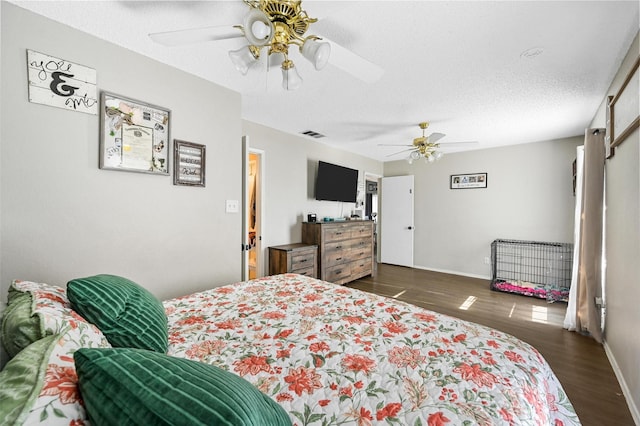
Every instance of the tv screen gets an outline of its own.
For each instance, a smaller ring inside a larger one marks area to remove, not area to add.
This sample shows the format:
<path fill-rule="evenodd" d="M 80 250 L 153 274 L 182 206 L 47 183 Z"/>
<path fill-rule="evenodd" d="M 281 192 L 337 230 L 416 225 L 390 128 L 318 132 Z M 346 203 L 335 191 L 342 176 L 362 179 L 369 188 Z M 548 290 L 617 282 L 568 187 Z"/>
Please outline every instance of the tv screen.
<path fill-rule="evenodd" d="M 338 201 L 345 202 L 356 202 L 358 178 L 358 170 L 353 169 L 321 161 L 318 162 L 318 170 L 316 182 L 316 200 Z"/>

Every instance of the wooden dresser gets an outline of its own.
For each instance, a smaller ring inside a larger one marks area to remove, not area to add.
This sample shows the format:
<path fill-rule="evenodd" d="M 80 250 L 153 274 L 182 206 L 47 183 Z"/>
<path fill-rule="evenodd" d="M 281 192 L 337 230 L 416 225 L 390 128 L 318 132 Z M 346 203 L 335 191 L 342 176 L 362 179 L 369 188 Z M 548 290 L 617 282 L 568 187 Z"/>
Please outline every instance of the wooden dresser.
<path fill-rule="evenodd" d="M 284 245 L 269 247 L 269 275 L 288 273 L 295 273 L 312 277 L 317 278 L 317 245 L 313 244 L 297 243 Z"/>
<path fill-rule="evenodd" d="M 304 222 L 302 228 L 302 243 L 314 244 L 318 245 L 318 274 L 320 279 L 339 284 L 343 284 L 368 275 L 372 275 L 374 270 L 374 222 L 368 221 L 347 221 L 343 222 Z"/>

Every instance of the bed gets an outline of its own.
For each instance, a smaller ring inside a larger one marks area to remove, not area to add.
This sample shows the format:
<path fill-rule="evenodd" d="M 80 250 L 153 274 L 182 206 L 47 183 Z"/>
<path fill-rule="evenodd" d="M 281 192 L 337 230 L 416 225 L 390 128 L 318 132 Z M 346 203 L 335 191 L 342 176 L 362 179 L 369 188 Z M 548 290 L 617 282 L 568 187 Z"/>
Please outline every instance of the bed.
<path fill-rule="evenodd" d="M 123 338 L 103 322 L 108 313 L 79 305 L 104 297 L 91 292 L 86 302 L 71 294 L 72 282 L 65 289 L 40 283 L 14 282 L 3 324 L 3 341 L 9 332 L 6 318 L 14 309 L 16 296 L 29 295 L 32 308 L 42 321 L 41 337 L 24 338 L 23 348 L 10 348 L 15 357 L 0 374 L 0 396 L 17 399 L 11 389 L 5 389 L 7 367 L 36 344 L 42 346 L 29 357 L 38 359 L 44 381 L 33 380 L 28 400 L 10 412 L 17 424 L 31 424 L 46 420 L 46 424 L 116 423 L 112 414 L 136 406 L 126 417 L 151 412 L 162 420 L 174 403 L 181 419 L 193 412 L 183 400 L 166 402 L 181 392 L 185 371 L 193 367 L 196 378 L 207 376 L 215 368 L 211 381 L 222 387 L 230 383 L 247 393 L 234 403 L 249 405 L 249 410 L 278 420 L 238 419 L 227 424 L 359 425 L 572 425 L 581 424 L 559 382 L 542 356 L 530 345 L 502 332 L 394 300 L 295 274 L 283 274 L 232 284 L 161 302 L 160 307 L 166 317 L 155 330 L 136 331 Z M 157 390 L 162 401 L 133 402 L 137 394 L 125 395 L 121 406 L 107 408 L 108 417 L 99 412 L 119 394 L 137 386 L 140 394 L 161 388 L 155 382 L 150 386 L 134 371 L 158 364 L 172 367 L 153 371 L 149 379 L 173 383 L 167 390 Z M 118 324 L 131 322 L 133 328 L 155 323 L 158 309 L 146 307 L 125 315 L 118 313 Z M 112 377 L 98 376 L 86 365 L 107 359 L 110 353 L 127 356 L 115 359 L 116 368 L 127 370 Z M 213 400 L 210 405 L 219 406 L 220 394 L 236 394 L 219 388 L 206 388 Z M 135 288 L 145 296 L 137 306 L 155 302 L 143 289 Z M 177 364 L 180 372 L 174 383 L 167 378 Z M 107 276 L 109 293 L 119 277 Z M 131 310 L 131 298 L 122 304 Z M 134 375 L 129 384 L 123 376 Z M 99 320 L 86 320 L 96 313 Z M 224 424 L 209 420 L 202 424 Z M 131 360 L 133 354 L 143 361 Z"/>

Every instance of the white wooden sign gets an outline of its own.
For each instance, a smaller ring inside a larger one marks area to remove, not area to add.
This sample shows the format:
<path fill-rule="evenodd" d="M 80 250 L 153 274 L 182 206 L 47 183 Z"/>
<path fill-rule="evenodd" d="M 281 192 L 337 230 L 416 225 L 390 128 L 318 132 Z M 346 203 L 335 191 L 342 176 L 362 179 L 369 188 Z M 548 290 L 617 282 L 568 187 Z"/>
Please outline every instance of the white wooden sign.
<path fill-rule="evenodd" d="M 96 84 L 97 80 L 96 71 L 93 69 L 31 50 L 27 50 L 28 77 L 29 83 L 29 102 L 37 103 L 96 115 L 98 111 L 98 101 Z"/>

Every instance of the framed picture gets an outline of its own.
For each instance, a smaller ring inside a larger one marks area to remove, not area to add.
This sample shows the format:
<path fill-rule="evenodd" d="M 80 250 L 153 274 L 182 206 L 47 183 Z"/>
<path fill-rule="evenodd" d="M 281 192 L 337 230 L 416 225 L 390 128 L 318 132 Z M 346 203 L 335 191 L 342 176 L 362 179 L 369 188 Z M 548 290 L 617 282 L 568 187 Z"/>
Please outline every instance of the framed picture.
<path fill-rule="evenodd" d="M 28 49 L 27 53 L 28 71 L 28 89 L 30 102 L 96 115 L 98 114 L 97 84 L 97 75 L 95 69 L 81 65 L 59 58 Z"/>
<path fill-rule="evenodd" d="M 640 78 L 639 74 L 640 60 L 640 56 L 638 56 L 617 93 L 612 97 L 608 97 L 607 112 L 607 138 L 606 143 L 607 153 L 607 159 L 614 155 L 614 148 L 618 146 L 640 126 L 640 116 L 638 112 L 640 109 L 638 94 L 640 90 Z"/>
<path fill-rule="evenodd" d="M 179 140 L 174 140 L 174 185 L 198 186 L 205 187 L 206 153 L 206 149 L 205 145 L 198 144 Z"/>
<path fill-rule="evenodd" d="M 169 175 L 169 159 L 170 111 L 164 108 L 110 93 L 101 92 L 101 100 L 100 169 L 109 169 L 165 175 Z"/>
<path fill-rule="evenodd" d="M 450 175 L 450 189 L 459 189 L 482 188 L 487 188 L 487 180 L 488 178 L 487 173 L 475 173 L 471 174 L 462 174 Z"/>

